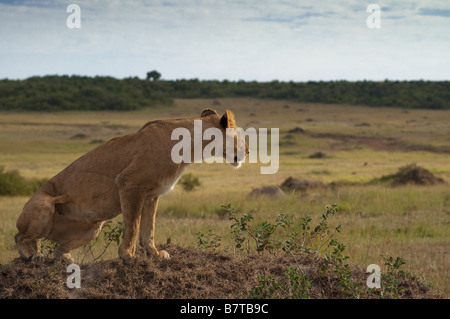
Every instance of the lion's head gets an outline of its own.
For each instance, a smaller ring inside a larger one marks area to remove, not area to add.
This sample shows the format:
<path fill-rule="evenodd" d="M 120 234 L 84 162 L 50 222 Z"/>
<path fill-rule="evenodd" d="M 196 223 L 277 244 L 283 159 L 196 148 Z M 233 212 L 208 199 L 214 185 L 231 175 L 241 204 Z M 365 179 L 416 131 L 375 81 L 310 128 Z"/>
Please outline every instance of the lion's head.
<path fill-rule="evenodd" d="M 226 111 L 221 118 L 215 110 L 207 109 L 202 112 L 201 116 L 216 116 L 221 119 L 219 121 L 219 126 L 222 131 L 223 135 L 223 157 L 226 161 L 228 163 L 234 167 L 239 168 L 245 159 L 249 152 L 249 148 L 245 141 L 243 133 L 243 129 L 238 127 L 235 121 L 234 114 L 230 110 L 226 110 Z"/>

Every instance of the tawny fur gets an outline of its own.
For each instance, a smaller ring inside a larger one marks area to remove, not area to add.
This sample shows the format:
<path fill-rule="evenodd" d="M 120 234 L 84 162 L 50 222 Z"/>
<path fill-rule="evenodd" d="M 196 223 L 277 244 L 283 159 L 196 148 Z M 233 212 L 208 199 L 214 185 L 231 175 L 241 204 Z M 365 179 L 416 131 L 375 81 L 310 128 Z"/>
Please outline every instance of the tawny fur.
<path fill-rule="evenodd" d="M 227 111 L 221 118 L 215 110 L 207 109 L 202 112 L 200 117 L 193 118 L 162 120 L 148 122 L 137 133 L 115 138 L 99 146 L 78 159 L 43 185 L 28 201 L 17 221 L 18 234 L 14 237 L 20 254 L 25 259 L 35 259 L 41 257 L 40 248 L 40 238 L 46 238 L 58 244 L 54 254 L 55 258 L 59 258 L 69 262 L 73 262 L 70 251 L 87 243 L 97 236 L 104 222 L 122 213 L 124 224 L 124 235 L 118 250 L 119 256 L 126 261 L 133 259 L 137 237 L 148 255 L 158 258 L 170 258 L 166 251 L 158 251 L 154 242 L 155 218 L 159 197 L 172 189 L 188 164 L 184 163 L 176 164 L 171 160 L 171 149 L 179 141 L 171 140 L 171 132 L 178 127 L 187 128 L 193 137 L 194 120 L 202 120 L 202 130 L 213 127 L 221 129 L 225 135 L 225 127 L 236 128 L 233 112 Z M 246 156 L 249 149 L 244 141 Z"/>

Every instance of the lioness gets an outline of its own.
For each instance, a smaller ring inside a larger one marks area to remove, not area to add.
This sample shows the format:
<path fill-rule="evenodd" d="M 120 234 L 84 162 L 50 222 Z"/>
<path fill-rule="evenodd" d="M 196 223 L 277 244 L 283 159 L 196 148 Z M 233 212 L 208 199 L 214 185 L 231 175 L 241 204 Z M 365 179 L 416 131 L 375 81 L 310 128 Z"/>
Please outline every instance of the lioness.
<path fill-rule="evenodd" d="M 224 141 L 223 156 L 226 157 L 226 134 L 233 134 L 231 142 L 234 138 L 234 154 L 242 154 L 242 158 L 234 157 L 230 164 L 238 168 L 248 153 L 248 147 L 244 140 L 234 133 L 237 128 L 233 113 L 228 110 L 220 117 L 215 110 L 207 109 L 202 112 L 201 117 L 152 121 L 147 123 L 138 132 L 128 135 L 114 138 L 92 150 L 74 162 L 43 185 L 25 205 L 17 221 L 18 234 L 15 239 L 21 257 L 34 260 L 42 256 L 40 252 L 40 238 L 46 238 L 58 244 L 53 256 L 69 263 L 73 262 L 70 251 L 87 243 L 97 236 L 104 222 L 122 213 L 124 224 L 123 240 L 118 249 L 119 256 L 126 261 L 130 261 L 134 256 L 138 233 L 140 242 L 146 253 L 159 259 L 170 258 L 169 254 L 164 250 L 158 251 L 154 243 L 155 218 L 159 197 L 172 189 L 188 164 L 187 162 L 175 163 L 171 157 L 171 150 L 177 141 L 171 139 L 171 134 L 175 128 L 185 128 L 189 130 L 193 139 L 194 120 L 201 120 L 202 129 L 217 128 L 221 130 Z M 207 143 L 203 141 L 203 149 Z"/>

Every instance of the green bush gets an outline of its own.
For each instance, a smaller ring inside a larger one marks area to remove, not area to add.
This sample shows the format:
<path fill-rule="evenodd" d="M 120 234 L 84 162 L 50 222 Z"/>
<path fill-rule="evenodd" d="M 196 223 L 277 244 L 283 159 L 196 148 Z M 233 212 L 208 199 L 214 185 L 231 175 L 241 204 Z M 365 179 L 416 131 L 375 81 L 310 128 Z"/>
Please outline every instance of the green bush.
<path fill-rule="evenodd" d="M 221 243 L 222 237 L 214 233 L 213 233 L 212 229 L 209 229 L 208 233 L 206 233 L 198 232 L 194 234 L 197 236 L 198 242 L 198 247 L 205 249 L 211 249 L 209 248 L 215 249 L 219 247 Z"/>
<path fill-rule="evenodd" d="M 231 215 L 231 236 L 234 242 L 233 252 L 243 254 L 250 254 L 255 247 L 257 253 L 265 253 L 276 254 L 283 252 L 294 257 L 295 263 L 283 269 L 283 274 L 273 274 L 257 275 L 257 284 L 248 291 L 250 298 L 310 298 L 313 285 L 319 282 L 327 283 L 326 288 L 332 294 L 354 299 L 367 298 L 401 298 L 405 279 L 413 277 L 399 268 L 406 262 L 400 257 L 395 258 L 381 255 L 385 262 L 386 270 L 381 277 L 381 288 L 370 288 L 365 290 L 364 283 L 355 272 L 356 268 L 349 261 L 350 257 L 345 254 L 346 245 L 342 243 L 335 237 L 341 232 L 342 226 L 330 227 L 329 220 L 339 211 L 336 203 L 328 206 L 317 223 L 311 217 L 302 217 L 296 222 L 290 220 L 286 214 L 279 214 L 274 223 L 265 221 L 255 226 L 252 213 L 237 214 L 237 210 L 229 204 L 221 207 Z M 295 256 L 302 256 L 298 254 L 322 255 L 320 263 L 314 271 L 307 272 L 298 264 Z M 217 241 L 213 241 L 218 237 L 210 229 L 208 234 L 197 233 L 199 240 L 199 246 L 210 249 L 212 242 L 214 249 L 218 247 Z"/>
<path fill-rule="evenodd" d="M 0 195 L 13 196 L 27 196 L 31 195 L 37 191 L 46 181 L 46 179 L 27 179 L 20 175 L 20 173 L 16 170 L 9 171 L 5 171 L 3 166 L 0 166 Z"/>
<path fill-rule="evenodd" d="M 179 181 L 179 184 L 182 186 L 183 190 L 188 191 L 186 192 L 192 191 L 196 188 L 200 186 L 201 184 L 198 178 L 198 177 L 193 176 L 192 173 L 189 173 L 182 176 Z"/>
<path fill-rule="evenodd" d="M 310 291 L 312 286 L 312 282 L 307 275 L 295 267 L 287 267 L 283 273 L 283 277 L 279 280 L 272 276 L 258 276 L 258 285 L 249 291 L 250 298 L 261 299 L 306 299 L 310 297 Z"/>

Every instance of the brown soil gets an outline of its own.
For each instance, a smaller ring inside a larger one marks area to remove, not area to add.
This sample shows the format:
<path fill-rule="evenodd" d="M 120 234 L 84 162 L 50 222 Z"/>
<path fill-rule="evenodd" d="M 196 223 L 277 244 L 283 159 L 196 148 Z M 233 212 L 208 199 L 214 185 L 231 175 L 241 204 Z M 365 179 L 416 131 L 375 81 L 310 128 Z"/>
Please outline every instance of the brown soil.
<path fill-rule="evenodd" d="M 162 299 L 197 299 L 250 298 L 249 291 L 258 284 L 258 275 L 271 276 L 282 280 L 285 267 L 295 266 L 309 277 L 312 282 L 310 298 L 347 298 L 342 294 L 337 275 L 330 271 L 320 272 L 324 259 L 316 255 L 306 254 L 291 255 L 279 254 L 262 254 L 234 256 L 230 253 L 205 251 L 195 248 L 184 248 L 172 245 L 165 245 L 162 249 L 167 249 L 172 255 L 171 260 L 155 261 L 138 256 L 132 265 L 124 264 L 119 258 L 81 265 L 81 288 L 68 288 L 66 284 L 68 275 L 66 265 L 48 260 L 37 263 L 33 263 L 16 259 L 5 265 L 0 265 L 0 298 L 26 299 L 31 298 L 58 299 L 69 299 L 73 298 L 86 299 L 98 298 L 103 299 L 139 299 L 143 298 Z M 403 278 L 402 285 L 401 298 L 439 298 L 440 296 L 415 279 Z M 352 266 L 354 280 L 364 284 L 368 276 L 361 267 Z"/>

